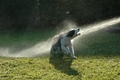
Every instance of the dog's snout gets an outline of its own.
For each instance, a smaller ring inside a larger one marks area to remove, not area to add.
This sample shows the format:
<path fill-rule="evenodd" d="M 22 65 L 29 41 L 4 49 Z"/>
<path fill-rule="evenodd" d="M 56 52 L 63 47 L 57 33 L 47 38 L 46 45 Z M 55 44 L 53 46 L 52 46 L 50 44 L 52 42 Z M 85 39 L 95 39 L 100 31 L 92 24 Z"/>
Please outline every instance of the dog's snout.
<path fill-rule="evenodd" d="M 79 27 L 78 30 L 79 31 L 80 31 Z"/>

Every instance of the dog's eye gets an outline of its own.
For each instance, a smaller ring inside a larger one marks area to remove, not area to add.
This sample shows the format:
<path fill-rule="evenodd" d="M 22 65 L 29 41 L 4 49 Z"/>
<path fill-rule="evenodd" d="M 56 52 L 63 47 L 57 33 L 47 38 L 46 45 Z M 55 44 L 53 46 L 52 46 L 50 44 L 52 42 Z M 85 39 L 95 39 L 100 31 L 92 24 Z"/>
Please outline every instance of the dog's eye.
<path fill-rule="evenodd" d="M 78 27 L 78 32 L 80 30 Z"/>

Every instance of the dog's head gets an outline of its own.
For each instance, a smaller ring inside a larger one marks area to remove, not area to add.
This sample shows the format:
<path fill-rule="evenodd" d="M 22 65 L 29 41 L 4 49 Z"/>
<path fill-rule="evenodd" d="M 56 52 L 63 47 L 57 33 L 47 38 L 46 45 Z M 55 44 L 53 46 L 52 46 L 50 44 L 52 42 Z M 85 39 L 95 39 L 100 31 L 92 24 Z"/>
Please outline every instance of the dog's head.
<path fill-rule="evenodd" d="M 74 38 L 75 37 L 81 34 L 79 33 L 80 29 L 78 28 L 76 29 L 71 30 L 67 33 L 66 37 Z"/>

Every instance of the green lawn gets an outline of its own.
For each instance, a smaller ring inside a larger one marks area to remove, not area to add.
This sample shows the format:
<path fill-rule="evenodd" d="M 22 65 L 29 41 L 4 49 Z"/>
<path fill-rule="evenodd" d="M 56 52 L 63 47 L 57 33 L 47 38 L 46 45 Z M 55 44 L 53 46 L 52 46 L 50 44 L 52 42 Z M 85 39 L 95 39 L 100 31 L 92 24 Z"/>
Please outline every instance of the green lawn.
<path fill-rule="evenodd" d="M 99 31 L 86 36 L 81 37 L 81 38 L 76 40 L 77 43 L 74 44 L 76 56 L 78 57 L 77 59 L 73 60 L 68 56 L 64 56 L 64 58 L 63 59 L 59 58 L 51 58 L 48 56 L 42 56 L 35 58 L 10 58 L 0 57 L 0 80 L 119 80 L 120 78 L 120 47 L 119 49 L 120 43 L 120 34 L 109 33 L 104 31 Z M 52 30 L 41 30 L 41 31 L 15 32 L 16 33 L 10 32 L 5 33 L 5 32 L 0 33 L 0 48 L 5 47 L 11 47 L 11 46 L 19 49 L 19 47 L 21 51 L 22 49 L 30 47 L 41 41 L 46 40 L 54 35 L 53 32 L 56 32 Z M 46 34 L 43 34 L 43 32 L 45 33 L 46 31 Z"/>

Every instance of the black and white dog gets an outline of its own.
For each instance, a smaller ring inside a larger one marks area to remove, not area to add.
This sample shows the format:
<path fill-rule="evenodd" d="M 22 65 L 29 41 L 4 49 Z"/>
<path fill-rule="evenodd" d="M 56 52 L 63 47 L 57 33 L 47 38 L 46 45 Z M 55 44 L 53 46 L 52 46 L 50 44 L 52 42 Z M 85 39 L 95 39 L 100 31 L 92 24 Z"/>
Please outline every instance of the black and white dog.
<path fill-rule="evenodd" d="M 76 58 L 75 53 L 74 55 L 74 51 L 71 40 L 81 34 L 79 33 L 80 29 L 76 28 L 78 29 L 74 29 L 64 33 L 60 33 L 60 34 L 54 36 L 52 40 L 53 41 L 52 44 L 53 42 L 51 49 L 54 53 L 55 51 L 55 54 L 58 54 L 58 48 L 65 54 L 70 54 L 72 58 Z"/>

